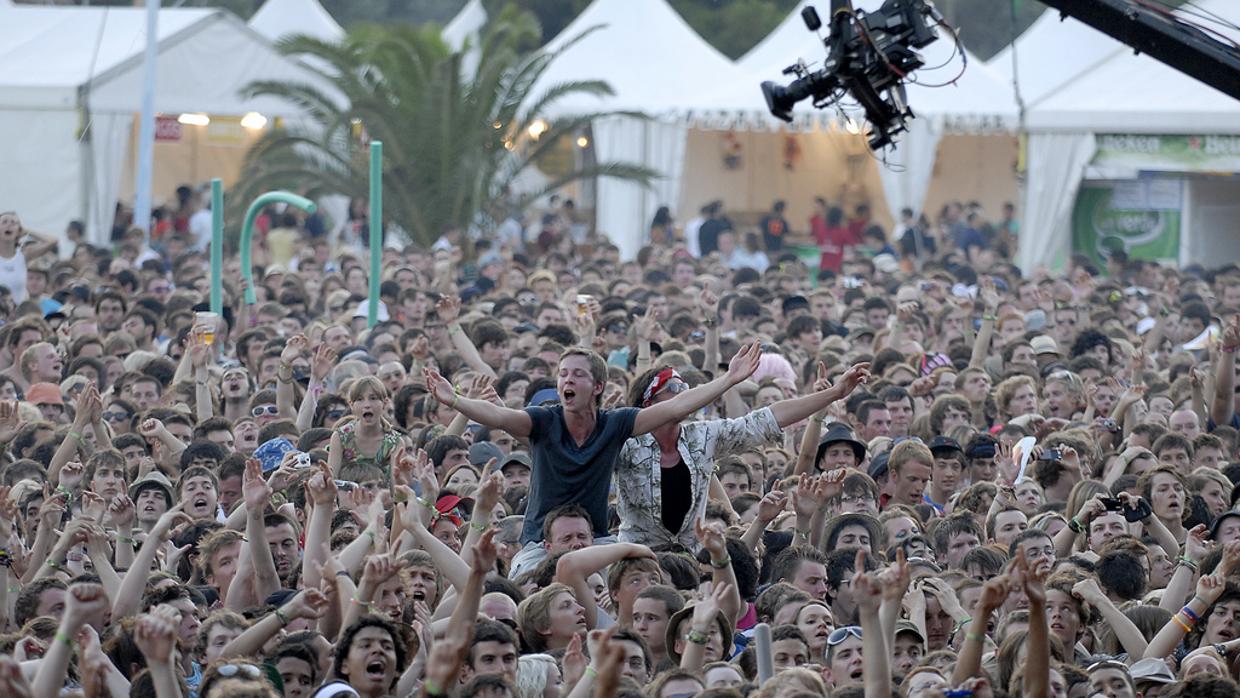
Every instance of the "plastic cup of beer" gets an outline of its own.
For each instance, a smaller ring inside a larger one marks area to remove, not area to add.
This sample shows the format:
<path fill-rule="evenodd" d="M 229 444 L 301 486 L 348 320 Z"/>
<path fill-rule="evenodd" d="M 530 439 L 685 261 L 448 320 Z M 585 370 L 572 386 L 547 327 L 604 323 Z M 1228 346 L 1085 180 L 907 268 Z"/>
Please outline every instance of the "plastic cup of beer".
<path fill-rule="evenodd" d="M 213 345 L 220 317 L 218 313 L 202 311 L 196 313 L 196 324 L 203 328 L 203 334 L 204 342 L 208 345 Z"/>

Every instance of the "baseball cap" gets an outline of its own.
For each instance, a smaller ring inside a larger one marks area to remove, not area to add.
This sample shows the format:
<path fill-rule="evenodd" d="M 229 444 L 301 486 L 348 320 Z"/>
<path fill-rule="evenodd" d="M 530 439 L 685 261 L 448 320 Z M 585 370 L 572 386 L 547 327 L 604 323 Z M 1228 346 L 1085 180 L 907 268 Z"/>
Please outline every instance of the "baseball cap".
<path fill-rule="evenodd" d="M 533 395 L 527 406 L 540 406 L 546 403 L 558 403 L 559 399 L 557 390 L 554 388 L 544 388 Z"/>
<path fill-rule="evenodd" d="M 1219 529 L 1226 520 L 1234 518 L 1240 518 L 1240 512 L 1232 511 L 1229 510 L 1224 512 L 1217 516 L 1211 524 L 1210 531 L 1210 539 L 1214 539 L 1217 535 Z"/>
<path fill-rule="evenodd" d="M 57 405 L 64 405 L 64 403 L 59 386 L 51 383 L 34 383 L 26 392 L 26 402 L 36 405 L 48 404 Z"/>
<path fill-rule="evenodd" d="M 490 441 L 477 441 L 472 444 L 469 449 L 469 459 L 471 464 L 475 466 L 482 466 L 494 458 L 497 462 L 504 456 L 499 447 Z"/>
<path fill-rule="evenodd" d="M 1062 354 L 1055 339 L 1052 337 L 1044 335 L 1040 335 L 1033 338 L 1030 342 L 1031 347 L 1036 355 L 1050 354 L 1061 356 Z"/>
<path fill-rule="evenodd" d="M 526 468 L 528 470 L 532 470 L 532 462 L 528 454 L 522 451 L 514 451 L 503 459 L 500 468 L 501 472 L 505 471 L 511 466 L 518 466 Z"/>
<path fill-rule="evenodd" d="M 886 475 L 888 471 L 889 452 L 883 452 L 871 458 L 868 470 L 870 477 L 876 480 Z"/>
<path fill-rule="evenodd" d="M 1129 668 L 1129 673 L 1134 682 L 1142 681 L 1161 684 L 1168 684 L 1175 683 L 1177 679 L 1165 660 L 1157 658 L 1146 658 L 1133 663 Z"/>
<path fill-rule="evenodd" d="M 933 454 L 939 451 L 956 451 L 963 454 L 963 450 L 960 445 L 956 440 L 949 437 L 940 435 L 933 438 L 929 444 L 929 448 Z"/>

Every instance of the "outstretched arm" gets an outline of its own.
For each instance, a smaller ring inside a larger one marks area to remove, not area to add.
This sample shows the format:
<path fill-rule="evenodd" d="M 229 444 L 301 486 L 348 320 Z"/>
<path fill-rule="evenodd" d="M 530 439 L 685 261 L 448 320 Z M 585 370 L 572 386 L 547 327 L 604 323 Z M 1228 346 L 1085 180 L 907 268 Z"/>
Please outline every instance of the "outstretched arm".
<path fill-rule="evenodd" d="M 645 407 L 638 412 L 633 428 L 632 437 L 645 434 L 662 425 L 680 421 L 690 414 L 719 398 L 724 392 L 750 376 L 757 368 L 761 353 L 761 345 L 756 342 L 737 352 L 730 363 L 727 373 L 706 384 L 681 393 L 670 400 Z"/>
<path fill-rule="evenodd" d="M 847 398 L 857 386 L 868 381 L 870 363 L 864 362 L 853 365 L 840 377 L 836 385 L 826 389 L 817 391 L 805 396 L 780 401 L 772 404 L 770 408 L 781 428 L 794 424 L 824 409 L 831 403 Z"/>
<path fill-rule="evenodd" d="M 483 361 L 474 343 L 457 319 L 460 311 L 460 299 L 454 295 L 445 295 L 438 301 L 436 309 L 437 315 L 447 326 L 449 337 L 456 351 L 471 369 L 494 380 L 499 378 L 493 369 Z"/>
<path fill-rule="evenodd" d="M 1231 320 L 1223 329 L 1220 355 L 1216 368 L 1215 388 L 1211 405 L 1210 415 L 1216 425 L 1229 425 L 1234 414 L 1235 400 L 1234 390 L 1235 380 L 1236 351 L 1240 346 L 1240 314 Z"/>
<path fill-rule="evenodd" d="M 595 545 L 564 554 L 557 562 L 555 580 L 569 586 L 572 590 L 578 602 L 584 609 L 586 625 L 589 630 L 597 627 L 597 606 L 595 598 L 586 581 L 589 575 L 625 558 L 637 558 L 642 557 L 657 559 L 653 552 L 644 545 L 629 543 L 613 543 L 615 544 Z"/>
<path fill-rule="evenodd" d="M 432 396 L 442 404 L 467 416 L 474 421 L 494 429 L 498 428 L 518 438 L 528 437 L 532 430 L 532 420 L 526 412 L 496 405 L 483 400 L 458 396 L 452 384 L 436 371 L 424 368 L 424 376 Z"/>

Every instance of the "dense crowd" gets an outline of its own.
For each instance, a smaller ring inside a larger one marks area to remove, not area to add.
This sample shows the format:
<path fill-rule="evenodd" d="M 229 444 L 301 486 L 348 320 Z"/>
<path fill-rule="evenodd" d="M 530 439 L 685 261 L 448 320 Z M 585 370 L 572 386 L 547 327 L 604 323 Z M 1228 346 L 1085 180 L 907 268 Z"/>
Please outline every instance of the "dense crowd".
<path fill-rule="evenodd" d="M 210 313 L 207 243 L 195 203 L 184 196 L 180 208 L 159 212 L 153 235 L 121 230 L 108 248 L 88 244 L 76 223 L 62 237 L 27 232 L 13 212 L 0 215 L 0 696 L 154 696 L 161 698 L 388 696 L 709 698 L 1047 696 L 1236 696 L 1240 653 L 1240 400 L 1235 353 L 1240 346 L 1240 267 L 1173 267 L 1113 254 L 1102 269 L 1076 256 L 1062 272 L 1022 272 L 1007 260 L 1022 240 L 1011 208 L 991 223 L 979 206 L 950 205 L 932 219 L 908 211 L 894 231 L 820 201 L 804 229 L 787 221 L 780 202 L 751 229 L 734 225 L 717 202 L 681 226 L 663 209 L 632 262 L 557 200 L 532 216 L 506 215 L 492 237 L 452 229 L 433 245 L 384 249 L 378 320 L 369 327 L 364 201 L 340 225 L 272 209 L 259 218 L 252 305 L 234 255 L 226 263 L 223 312 Z"/>

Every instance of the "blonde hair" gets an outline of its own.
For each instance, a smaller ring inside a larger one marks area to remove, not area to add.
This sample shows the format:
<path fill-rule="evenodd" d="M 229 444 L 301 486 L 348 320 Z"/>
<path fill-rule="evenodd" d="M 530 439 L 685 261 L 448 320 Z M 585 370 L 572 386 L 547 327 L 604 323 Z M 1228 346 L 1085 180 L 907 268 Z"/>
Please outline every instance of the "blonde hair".
<path fill-rule="evenodd" d="M 571 588 L 562 583 L 557 582 L 549 585 L 523 600 L 518 606 L 516 619 L 522 635 L 531 649 L 538 653 L 547 649 L 547 639 L 543 636 L 542 632 L 550 629 L 550 608 L 556 596 L 562 593 L 572 594 Z"/>
<path fill-rule="evenodd" d="M 549 667 L 558 666 L 554 658 L 547 654 L 538 653 L 519 656 L 515 678 L 515 692 L 516 698 L 541 698 L 546 688 L 547 682 L 547 671 Z"/>

